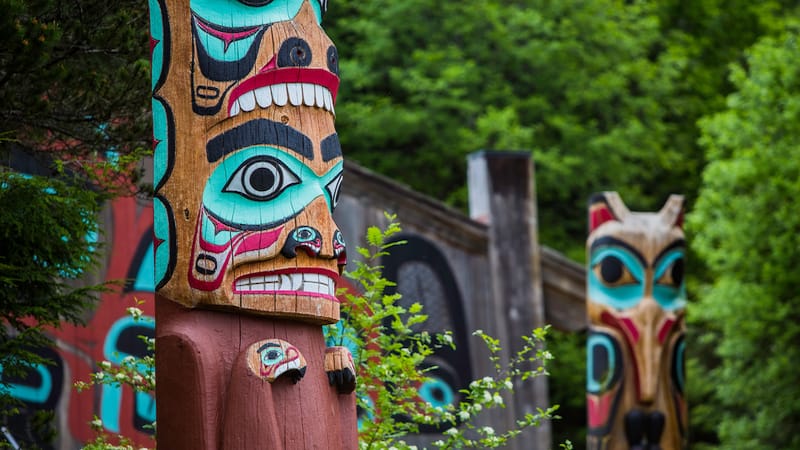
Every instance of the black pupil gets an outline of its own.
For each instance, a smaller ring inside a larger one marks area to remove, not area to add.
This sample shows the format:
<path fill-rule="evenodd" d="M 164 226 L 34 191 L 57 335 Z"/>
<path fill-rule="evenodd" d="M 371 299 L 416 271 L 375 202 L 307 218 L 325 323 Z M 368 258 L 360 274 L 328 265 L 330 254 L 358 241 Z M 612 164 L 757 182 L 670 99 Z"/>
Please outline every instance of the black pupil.
<path fill-rule="evenodd" d="M 276 350 L 272 350 L 267 353 L 267 357 L 269 360 L 273 360 L 278 358 L 279 354 Z"/>
<path fill-rule="evenodd" d="M 240 2 L 248 6 L 264 6 L 270 3 L 275 0 L 240 0 Z"/>
<path fill-rule="evenodd" d="M 674 262 L 671 271 L 671 276 L 674 283 L 677 286 L 681 285 L 682 283 L 684 272 L 684 259 L 679 259 Z"/>
<path fill-rule="evenodd" d="M 436 387 L 432 391 L 432 396 L 436 401 L 440 402 L 444 401 L 445 397 L 444 390 L 441 388 Z"/>
<path fill-rule="evenodd" d="M 593 371 L 592 376 L 594 380 L 602 385 L 608 375 L 609 369 L 609 357 L 608 350 L 603 345 L 594 345 L 592 349 L 592 353 Z"/>
<path fill-rule="evenodd" d="M 300 230 L 298 233 L 298 239 L 305 240 L 310 239 L 312 236 L 312 234 L 310 230 L 307 230 L 303 229 L 305 230 Z"/>
<path fill-rule="evenodd" d="M 613 283 L 618 281 L 622 278 L 623 272 L 623 265 L 620 259 L 614 256 L 608 256 L 601 261 L 600 273 L 603 280 L 608 283 Z"/>
<path fill-rule="evenodd" d="M 251 173 L 249 180 L 251 187 L 256 191 L 262 192 L 270 190 L 274 185 L 276 181 L 274 172 L 266 168 L 258 168 Z"/>

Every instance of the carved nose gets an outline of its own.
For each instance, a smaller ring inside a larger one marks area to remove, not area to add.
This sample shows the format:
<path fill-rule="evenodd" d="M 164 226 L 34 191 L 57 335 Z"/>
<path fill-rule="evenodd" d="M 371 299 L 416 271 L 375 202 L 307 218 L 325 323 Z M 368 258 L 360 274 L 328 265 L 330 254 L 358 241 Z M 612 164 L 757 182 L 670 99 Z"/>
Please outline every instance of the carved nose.
<path fill-rule="evenodd" d="M 650 404 L 655 401 L 661 362 L 662 346 L 658 338 L 658 328 L 662 321 L 664 312 L 655 300 L 649 297 L 644 297 L 639 306 L 639 312 L 635 321 L 642 335 L 638 343 L 640 351 L 640 356 L 637 360 L 639 375 L 639 401 L 644 404 Z"/>

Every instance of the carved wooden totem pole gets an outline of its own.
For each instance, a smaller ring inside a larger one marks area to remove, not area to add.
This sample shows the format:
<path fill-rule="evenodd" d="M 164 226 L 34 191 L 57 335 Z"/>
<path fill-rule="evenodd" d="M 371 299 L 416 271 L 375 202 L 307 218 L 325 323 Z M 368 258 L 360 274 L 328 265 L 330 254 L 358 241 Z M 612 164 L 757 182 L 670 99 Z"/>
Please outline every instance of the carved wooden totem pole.
<path fill-rule="evenodd" d="M 150 0 L 153 72 L 155 223 L 158 446 L 167 449 L 357 449 L 354 366 L 351 355 L 344 347 L 325 347 L 321 325 L 339 321 L 339 306 L 334 285 L 345 262 L 345 243 L 332 218 L 342 178 L 342 153 L 334 126 L 334 106 L 339 82 L 337 50 L 320 26 L 326 0 Z"/>
<path fill-rule="evenodd" d="M 587 363 L 588 449 L 673 450 L 686 448 L 688 414 L 684 393 L 684 345 L 686 296 L 684 280 L 685 244 L 682 223 L 683 197 L 672 195 L 659 213 L 630 212 L 616 193 L 607 192 L 591 197 L 589 213 L 587 304 L 590 328 L 587 346 Z"/>

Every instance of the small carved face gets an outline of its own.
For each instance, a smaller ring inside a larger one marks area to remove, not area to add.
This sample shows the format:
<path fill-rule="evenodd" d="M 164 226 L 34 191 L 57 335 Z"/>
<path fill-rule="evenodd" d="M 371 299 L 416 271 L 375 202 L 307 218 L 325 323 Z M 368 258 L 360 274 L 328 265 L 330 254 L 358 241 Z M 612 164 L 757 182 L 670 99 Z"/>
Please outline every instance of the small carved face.
<path fill-rule="evenodd" d="M 253 343 L 248 350 L 248 364 L 251 371 L 270 383 L 274 382 L 277 378 L 284 374 L 288 374 L 292 376 L 295 382 L 302 378 L 306 370 L 306 362 L 303 356 L 295 346 L 286 341 L 279 339 L 269 339 Z"/>
<path fill-rule="evenodd" d="M 588 343 L 587 389 L 590 429 L 590 440 L 602 441 L 608 435 L 615 442 L 625 442 L 632 447 L 644 444 L 659 444 L 664 448 L 679 448 L 684 439 L 686 422 L 685 403 L 683 399 L 683 335 L 686 294 L 684 279 L 685 243 L 680 225 L 682 199 L 672 197 L 662 211 L 654 214 L 630 213 L 615 193 L 606 193 L 595 198 L 590 210 L 590 235 L 588 241 L 587 305 L 591 328 Z"/>
<path fill-rule="evenodd" d="M 157 244 L 156 257 L 158 293 L 184 305 L 238 308 L 261 314 L 292 318 L 319 323 L 336 322 L 340 312 L 334 284 L 345 261 L 345 243 L 332 218 L 342 180 L 342 152 L 334 126 L 333 110 L 339 81 L 337 51 L 319 25 L 326 2 L 311 0 L 162 0 L 150 13 L 163 27 L 154 26 L 154 115 L 156 188 L 155 225 Z"/>

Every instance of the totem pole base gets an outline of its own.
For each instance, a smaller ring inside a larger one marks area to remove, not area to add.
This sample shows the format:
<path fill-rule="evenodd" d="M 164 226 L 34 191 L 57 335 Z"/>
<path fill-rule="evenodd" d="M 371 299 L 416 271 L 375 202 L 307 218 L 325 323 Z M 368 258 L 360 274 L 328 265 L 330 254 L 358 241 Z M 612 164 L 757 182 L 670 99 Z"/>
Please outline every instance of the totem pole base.
<path fill-rule="evenodd" d="M 158 447 L 176 450 L 248 449 L 263 448 L 291 450 L 298 449 L 357 449 L 356 405 L 354 393 L 340 394 L 337 386 L 331 386 L 325 369 L 326 349 L 321 326 L 218 311 L 186 308 L 157 295 L 156 302 L 156 338 Z M 253 344 L 267 340 L 278 340 L 290 343 L 302 357 L 305 367 L 288 369 L 271 382 L 253 370 Z"/>

